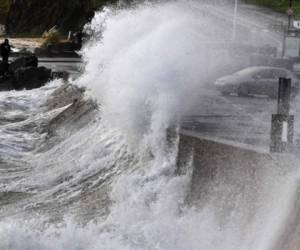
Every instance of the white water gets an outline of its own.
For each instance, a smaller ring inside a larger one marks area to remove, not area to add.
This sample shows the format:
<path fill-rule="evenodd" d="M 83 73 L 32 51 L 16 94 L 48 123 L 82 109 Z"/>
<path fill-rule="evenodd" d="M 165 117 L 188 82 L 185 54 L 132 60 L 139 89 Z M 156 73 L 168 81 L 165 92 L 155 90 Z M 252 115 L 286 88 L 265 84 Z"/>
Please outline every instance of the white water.
<path fill-rule="evenodd" d="M 232 58 L 225 51 L 208 51 L 206 45 L 231 38 L 232 31 L 228 28 L 229 22 L 215 24 L 215 17 L 208 15 L 215 10 L 194 1 L 178 1 L 166 3 L 144 4 L 128 10 L 105 9 L 97 14 L 88 28 L 93 34 L 93 38 L 83 51 L 86 67 L 84 74 L 76 83 L 88 87 L 90 93 L 100 104 L 100 110 L 93 121 L 74 133 L 69 132 L 69 126 L 58 131 L 64 139 L 46 152 L 30 151 L 8 159 L 20 166 L 16 159 L 26 162 L 27 169 L 15 180 L 2 184 L 1 191 L 28 192 L 34 196 L 6 208 L 2 213 L 10 215 L 0 221 L 0 249 L 18 250 L 29 249 L 98 249 L 110 250 L 120 249 L 203 250 L 268 249 L 278 228 L 289 208 L 288 203 L 292 198 L 295 181 L 293 169 L 281 170 L 263 167 L 261 180 L 258 184 L 262 191 L 257 199 L 258 207 L 252 220 L 247 224 L 244 217 L 250 212 L 243 200 L 219 201 L 217 195 L 200 208 L 189 207 L 185 202 L 190 183 L 190 174 L 183 176 L 175 176 L 176 145 L 170 150 L 165 144 L 166 128 L 178 125 L 182 116 L 190 110 L 212 76 L 222 70 L 222 65 L 232 63 Z M 51 118 L 58 110 L 44 114 L 39 106 L 53 88 L 49 87 L 27 92 L 1 94 L 1 105 L 8 97 L 13 98 L 13 108 L 29 103 L 23 114 L 28 117 L 24 123 L 15 125 L 24 134 L 24 126 L 34 121 L 38 124 Z M 32 129 L 21 139 L 27 143 L 35 139 L 39 141 L 44 135 L 37 129 Z M 236 204 L 231 212 L 220 219 L 218 215 L 221 206 L 228 202 Z M 96 200 L 86 198 L 85 189 L 91 192 L 95 190 L 101 194 Z M 223 187 L 227 198 L 233 192 L 224 180 Z M 4 140 L 19 141 L 19 133 L 13 133 Z M 239 196 L 251 196 L 253 190 L 246 188 Z M 288 205 L 278 210 L 275 205 L 279 201 Z M 107 194 L 108 198 L 100 199 Z"/>

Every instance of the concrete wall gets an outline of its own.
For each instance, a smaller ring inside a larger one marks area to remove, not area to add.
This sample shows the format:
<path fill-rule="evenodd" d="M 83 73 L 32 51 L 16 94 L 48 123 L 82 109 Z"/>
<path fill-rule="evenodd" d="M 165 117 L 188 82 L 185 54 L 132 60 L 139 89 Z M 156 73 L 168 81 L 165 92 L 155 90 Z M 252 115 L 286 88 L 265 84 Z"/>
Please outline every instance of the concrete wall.
<path fill-rule="evenodd" d="M 208 203 L 217 205 L 217 215 L 221 221 L 226 219 L 232 210 L 238 211 L 242 211 L 238 219 L 240 223 L 246 227 L 249 222 L 257 219 L 257 213 L 260 213 L 261 204 L 272 202 L 272 198 L 270 200 L 263 200 L 267 193 L 279 198 L 285 193 L 280 192 L 281 184 L 280 180 L 274 184 L 280 188 L 273 190 L 274 185 L 267 182 L 273 182 L 272 176 L 284 176 L 286 171 L 294 171 L 298 173 L 297 168 L 299 160 L 291 155 L 272 155 L 267 151 L 259 151 L 246 145 L 232 143 L 228 141 L 222 141 L 210 138 L 205 138 L 192 132 L 186 131 L 181 131 L 180 136 L 179 149 L 177 162 L 179 175 L 192 170 L 191 191 L 187 201 L 200 208 Z M 271 243 L 271 250 L 296 250 L 300 249 L 300 182 L 292 184 L 298 188 L 292 190 L 290 197 L 286 199 L 289 204 L 285 210 L 283 204 L 279 204 L 274 208 L 275 214 L 282 217 L 282 221 L 279 228 L 274 233 L 274 238 Z M 296 166 L 290 168 L 290 164 Z"/>
<path fill-rule="evenodd" d="M 272 163 L 272 156 L 266 151 L 258 152 L 249 146 L 241 144 L 234 144 L 226 141 L 216 140 L 201 137 L 196 134 L 186 131 L 181 131 L 180 136 L 179 150 L 177 163 L 179 174 L 188 171 L 186 168 L 187 164 L 186 163 L 191 160 L 193 161 L 191 192 L 191 199 L 194 201 L 200 200 L 201 197 L 208 194 L 210 189 L 214 182 L 214 180 L 227 178 L 229 182 L 232 177 L 254 180 L 259 172 L 261 171 L 260 166 Z"/>

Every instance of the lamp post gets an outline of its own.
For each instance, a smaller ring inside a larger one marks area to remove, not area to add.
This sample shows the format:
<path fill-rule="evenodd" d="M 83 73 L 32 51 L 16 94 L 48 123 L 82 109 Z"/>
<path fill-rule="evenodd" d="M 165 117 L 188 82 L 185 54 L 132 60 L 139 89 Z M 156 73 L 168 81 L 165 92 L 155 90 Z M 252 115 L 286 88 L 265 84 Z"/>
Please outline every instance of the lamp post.
<path fill-rule="evenodd" d="M 235 0 L 234 13 L 233 23 L 233 27 L 232 40 L 235 40 L 236 36 L 236 29 L 237 23 L 236 25 L 237 19 L 238 4 L 238 0 Z"/>
<path fill-rule="evenodd" d="M 293 15 L 292 4 L 292 0 L 289 0 L 289 4 L 288 15 L 288 28 L 290 28 L 291 22 L 291 16 Z"/>

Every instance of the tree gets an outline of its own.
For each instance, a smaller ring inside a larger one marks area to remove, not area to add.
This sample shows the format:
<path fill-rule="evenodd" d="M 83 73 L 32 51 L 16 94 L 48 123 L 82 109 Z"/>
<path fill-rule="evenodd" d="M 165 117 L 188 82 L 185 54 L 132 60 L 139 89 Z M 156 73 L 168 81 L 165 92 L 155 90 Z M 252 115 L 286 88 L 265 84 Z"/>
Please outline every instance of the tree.
<path fill-rule="evenodd" d="M 9 11 L 10 6 L 12 1 L 10 0 L 0 0 L 0 24 L 5 24 L 5 22 L 7 15 Z"/>

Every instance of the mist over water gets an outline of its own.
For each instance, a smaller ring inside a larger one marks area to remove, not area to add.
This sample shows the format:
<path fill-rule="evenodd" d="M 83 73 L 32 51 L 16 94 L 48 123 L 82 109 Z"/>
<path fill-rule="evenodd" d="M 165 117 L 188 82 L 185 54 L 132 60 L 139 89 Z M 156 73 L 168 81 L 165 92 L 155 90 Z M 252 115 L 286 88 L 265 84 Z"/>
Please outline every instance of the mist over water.
<path fill-rule="evenodd" d="M 204 1 L 172 1 L 160 3 L 146 3 L 137 5 L 130 9 L 107 8 L 98 12 L 86 29 L 92 36 L 82 51 L 85 64 L 84 74 L 74 83 L 88 88 L 87 98 L 93 97 L 100 106 L 91 119 L 78 129 L 70 123 L 58 130 L 59 139 L 51 149 L 39 150 L 45 136 L 43 128 L 48 121 L 64 110 L 64 107 L 46 112 L 41 108 L 42 104 L 61 83 L 55 82 L 41 89 L 27 92 L 0 94 L 0 108 L 12 116 L 20 115 L 19 106 L 25 107 L 22 113 L 24 120 L 10 128 L 4 128 L 5 140 L 14 143 L 20 141 L 18 131 L 22 131 L 24 144 L 32 142 L 32 147 L 20 155 L 13 155 L 18 150 L 14 148 L 9 162 L 16 168 L 23 166 L 21 171 L 11 169 L 12 173 L 2 173 L 0 190 L 16 196 L 15 201 L 1 210 L 0 235 L 0 249 L 18 250 L 31 249 L 72 249 L 139 250 L 143 249 L 180 250 L 199 250 L 270 249 L 272 239 L 285 216 L 295 188 L 295 169 L 281 169 L 277 166 L 262 166 L 261 175 L 257 183 L 249 182 L 253 186 L 243 189 L 237 199 L 230 195 L 235 192 L 226 177 L 218 179 L 210 198 L 202 201 L 199 207 L 186 203 L 191 181 L 191 173 L 179 176 L 175 174 L 178 138 L 174 136 L 172 143 L 167 143 L 166 129 L 172 127 L 177 131 L 181 120 L 195 105 L 214 77 L 222 73 L 225 66 L 235 63 L 235 59 L 227 50 L 215 49 L 212 45 L 232 40 L 232 9 L 223 5 L 224 22 L 216 22 L 216 7 Z M 232 176 L 229 180 L 241 186 L 247 181 L 244 176 Z M 279 200 L 288 205 L 278 212 L 273 205 Z M 252 40 L 244 32 L 240 38 L 237 34 L 236 43 Z M 18 194 L 27 194 L 26 200 L 18 200 Z M 260 37 L 267 40 L 270 34 Z M 11 104 L 3 105 L 9 100 L 13 100 Z M 256 206 L 247 206 L 254 201 Z M 258 187 L 261 191 L 256 198 Z M 8 107 L 14 111 L 10 114 Z M 220 189 L 223 196 L 220 200 Z"/>
<path fill-rule="evenodd" d="M 98 43 L 97 39 L 87 46 L 85 56 L 87 63 L 86 71 L 90 74 L 85 74 L 81 80 L 82 84 L 89 86 L 100 102 L 105 116 L 111 122 L 124 129 L 124 134 L 140 139 L 148 133 L 155 135 L 180 119 L 183 113 L 189 108 L 189 104 L 197 97 L 198 88 L 206 79 L 205 50 L 199 43 L 199 37 L 194 34 L 194 22 L 196 18 L 184 4 L 167 3 L 158 5 L 143 5 L 131 10 L 120 10 L 116 13 L 108 10 L 97 14 L 91 25 L 95 37 L 104 36 Z M 181 6 L 188 10 L 180 10 Z"/>

